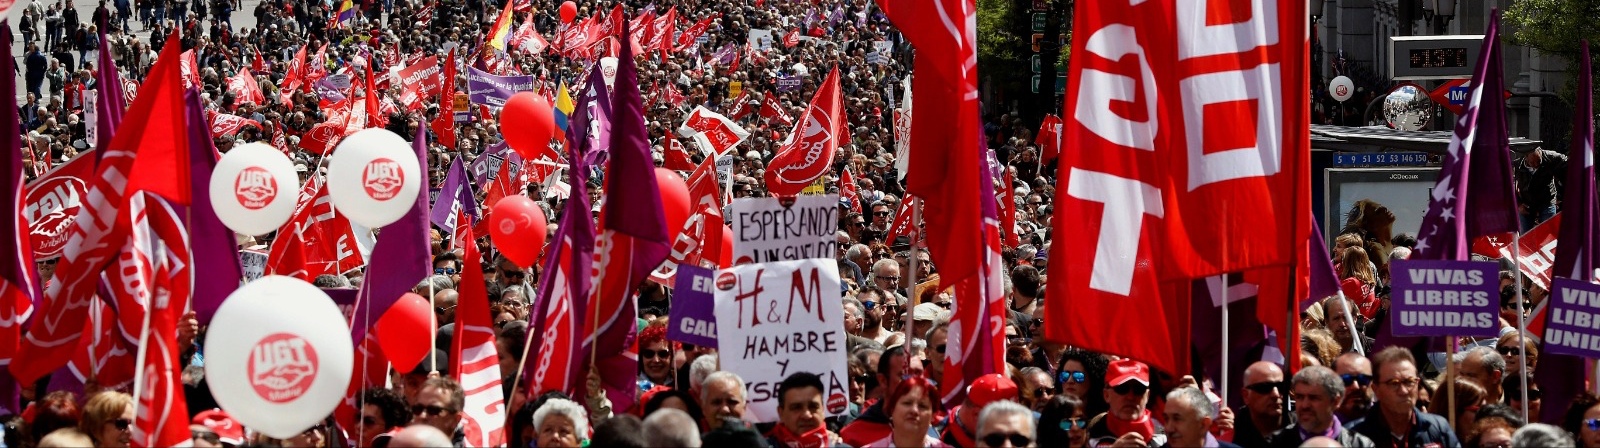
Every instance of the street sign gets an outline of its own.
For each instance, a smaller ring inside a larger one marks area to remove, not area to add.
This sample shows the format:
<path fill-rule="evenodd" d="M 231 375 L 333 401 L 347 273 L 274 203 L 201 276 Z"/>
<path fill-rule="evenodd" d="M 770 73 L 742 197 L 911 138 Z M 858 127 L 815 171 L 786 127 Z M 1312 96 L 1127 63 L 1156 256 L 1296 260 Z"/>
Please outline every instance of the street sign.
<path fill-rule="evenodd" d="M 1479 58 L 1484 35 L 1453 35 L 1451 36 L 1406 36 L 1390 37 L 1390 78 L 1398 80 L 1468 79 L 1472 76 L 1475 64 Z"/>
<path fill-rule="evenodd" d="M 1032 10 L 1038 12 L 1042 12 L 1049 11 L 1049 4 L 1048 0 L 1032 0 Z"/>
<path fill-rule="evenodd" d="M 1032 72 L 1033 73 L 1037 74 L 1042 72 L 1042 54 L 1031 54 L 1030 57 Z"/>
<path fill-rule="evenodd" d="M 1044 33 L 1033 33 L 1031 37 L 1032 52 L 1041 52 L 1041 45 L 1044 41 Z"/>
<path fill-rule="evenodd" d="M 1041 83 L 1044 79 L 1044 75 L 1036 74 L 1031 76 L 1032 93 L 1040 93 L 1041 89 Z M 1056 77 L 1055 94 L 1060 95 L 1065 93 L 1066 81 L 1066 75 L 1060 75 Z"/>
<path fill-rule="evenodd" d="M 1032 16 L 1032 32 L 1039 33 L 1044 32 L 1047 26 L 1048 16 L 1044 13 L 1034 13 Z"/>

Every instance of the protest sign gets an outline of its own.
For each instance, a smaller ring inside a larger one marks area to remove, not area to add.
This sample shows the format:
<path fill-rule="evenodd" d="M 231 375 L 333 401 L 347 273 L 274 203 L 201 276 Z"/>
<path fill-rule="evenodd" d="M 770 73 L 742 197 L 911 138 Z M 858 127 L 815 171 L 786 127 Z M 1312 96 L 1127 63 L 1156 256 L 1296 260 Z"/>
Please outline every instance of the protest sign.
<path fill-rule="evenodd" d="M 1392 293 L 1391 300 L 1393 333 L 1398 336 L 1452 336 L 1495 337 L 1498 332 L 1499 289 L 1498 264 L 1491 262 L 1440 260 L 1396 260 L 1391 266 Z"/>
<path fill-rule="evenodd" d="M 774 31 L 769 29 L 751 29 L 748 34 L 748 43 L 751 47 L 761 51 L 766 51 L 771 49 L 774 43 L 775 35 Z"/>
<path fill-rule="evenodd" d="M 847 409 L 848 383 L 842 310 L 837 263 L 829 257 L 745 265 L 719 271 L 716 278 L 715 304 L 721 367 L 743 379 L 746 384 L 746 420 L 754 422 L 777 421 L 777 385 L 791 374 L 802 371 L 820 375 L 825 388 L 823 394 L 827 416 L 839 415 Z"/>
<path fill-rule="evenodd" d="M 402 90 L 399 99 L 401 104 L 405 105 L 408 110 L 422 110 L 425 105 L 423 99 L 440 88 L 443 83 L 442 74 L 442 68 L 439 64 L 437 56 L 429 56 L 412 65 L 398 71 L 397 75 L 400 80 Z"/>
<path fill-rule="evenodd" d="M 469 95 L 458 92 L 454 95 L 452 104 L 453 118 L 455 122 L 468 122 L 472 121 L 470 106 L 471 103 Z"/>
<path fill-rule="evenodd" d="M 797 75 L 791 76 L 780 76 L 777 81 L 777 91 L 782 92 L 786 92 L 800 89 L 803 80 L 801 76 Z"/>
<path fill-rule="evenodd" d="M 266 252 L 254 250 L 241 250 L 239 253 L 240 264 L 242 268 L 244 281 L 249 282 L 261 278 L 264 274 L 269 255 Z"/>
<path fill-rule="evenodd" d="M 672 340 L 707 347 L 717 347 L 717 338 L 714 291 L 713 286 L 714 270 L 695 266 L 683 265 L 678 267 L 673 290 L 674 294 L 669 314 L 672 322 L 668 327 L 667 337 Z"/>
<path fill-rule="evenodd" d="M 1545 353 L 1578 356 L 1590 358 L 1600 358 L 1600 317 L 1600 285 L 1564 278 L 1555 278 L 1548 301 L 1549 313 L 1543 337 L 1545 342 L 1543 350 Z"/>
<path fill-rule="evenodd" d="M 872 53 L 879 55 L 878 60 L 880 62 L 889 60 L 892 52 L 892 43 L 888 41 L 874 41 L 873 46 L 874 49 Z"/>
<path fill-rule="evenodd" d="M 469 67 L 468 92 L 469 99 L 473 103 L 486 105 L 497 108 L 503 105 L 515 93 L 534 90 L 535 82 L 533 76 L 498 76 L 473 68 Z"/>
<path fill-rule="evenodd" d="M 733 234 L 733 264 L 758 263 L 835 257 L 837 244 L 835 234 L 838 230 L 838 195 L 802 195 L 797 197 L 793 205 L 786 207 L 776 198 L 744 198 L 733 201 L 730 211 Z"/>

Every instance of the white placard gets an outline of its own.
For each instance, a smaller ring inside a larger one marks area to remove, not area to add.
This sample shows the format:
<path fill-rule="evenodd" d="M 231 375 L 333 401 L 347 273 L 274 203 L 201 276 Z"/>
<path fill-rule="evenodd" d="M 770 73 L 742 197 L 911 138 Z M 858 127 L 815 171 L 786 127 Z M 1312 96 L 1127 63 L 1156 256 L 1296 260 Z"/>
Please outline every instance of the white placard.
<path fill-rule="evenodd" d="M 269 258 L 268 253 L 254 250 L 240 250 L 239 255 L 240 263 L 243 270 L 243 276 L 246 282 L 253 281 L 260 278 L 264 275 L 265 269 Z"/>
<path fill-rule="evenodd" d="M 836 257 L 838 222 L 838 195 L 799 195 L 793 205 L 786 207 L 773 197 L 737 199 L 733 201 L 729 216 L 733 233 L 733 265 Z"/>
<path fill-rule="evenodd" d="M 717 271 L 715 302 L 721 368 L 738 375 L 745 382 L 747 403 L 744 419 L 754 422 L 772 422 L 777 420 L 778 384 L 795 372 L 809 372 L 822 376 L 825 409 L 829 417 L 843 413 L 848 407 L 846 344 L 837 264 L 831 257 L 804 260 L 744 265 Z"/>

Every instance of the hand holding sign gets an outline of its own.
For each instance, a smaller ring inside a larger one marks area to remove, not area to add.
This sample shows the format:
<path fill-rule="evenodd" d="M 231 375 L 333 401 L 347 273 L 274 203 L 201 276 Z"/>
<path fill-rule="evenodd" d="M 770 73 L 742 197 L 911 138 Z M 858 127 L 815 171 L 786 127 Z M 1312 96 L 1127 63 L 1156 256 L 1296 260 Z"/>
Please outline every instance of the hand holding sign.
<path fill-rule="evenodd" d="M 296 206 L 298 178 L 292 162 L 280 151 L 261 143 L 249 143 L 235 148 L 221 157 L 210 179 L 209 194 L 216 215 L 229 228 L 243 235 L 262 235 L 276 230 L 290 218 Z"/>

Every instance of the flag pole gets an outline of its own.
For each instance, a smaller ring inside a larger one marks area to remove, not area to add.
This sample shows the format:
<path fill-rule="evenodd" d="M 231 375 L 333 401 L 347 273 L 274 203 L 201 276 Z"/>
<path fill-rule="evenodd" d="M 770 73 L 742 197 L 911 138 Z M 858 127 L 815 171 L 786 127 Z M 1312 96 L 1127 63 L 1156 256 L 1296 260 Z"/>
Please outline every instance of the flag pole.
<path fill-rule="evenodd" d="M 905 318 L 901 318 L 902 332 L 906 334 L 906 342 L 902 345 L 908 360 L 912 353 L 912 342 L 915 337 L 914 331 L 915 325 L 914 310 L 920 299 L 920 295 L 916 293 L 917 277 L 919 265 L 919 240 L 922 234 L 921 224 L 922 206 L 921 197 L 913 198 L 912 219 L 911 225 L 914 230 L 910 237 L 910 249 L 907 254 L 908 262 L 908 273 L 901 274 L 908 277 L 907 286 L 910 307 L 905 308 Z M 893 244 L 893 240 L 887 243 Z"/>
<path fill-rule="evenodd" d="M 1455 403 L 1456 399 L 1456 364 L 1454 359 L 1456 354 L 1458 341 L 1453 335 L 1447 337 L 1447 352 L 1445 362 L 1447 366 L 1447 373 L 1445 377 L 1448 381 L 1447 388 L 1448 406 L 1448 417 L 1451 427 L 1455 427 L 1457 420 L 1457 415 Z"/>
<path fill-rule="evenodd" d="M 1230 361 L 1230 316 L 1228 298 L 1229 293 L 1228 274 L 1220 275 L 1222 285 L 1220 295 L 1222 305 L 1221 310 L 1221 358 L 1223 367 L 1221 371 L 1221 381 L 1218 389 L 1226 392 L 1229 383 L 1231 366 Z M 1218 394 L 1220 398 L 1221 407 L 1227 407 L 1227 393 Z"/>
<path fill-rule="evenodd" d="M 1514 259 L 1518 267 L 1516 271 L 1516 282 L 1514 290 L 1516 295 L 1519 339 L 1528 337 L 1527 325 L 1528 317 L 1523 310 L 1525 306 L 1523 294 L 1523 277 L 1521 269 L 1520 231 L 1512 232 L 1513 261 Z M 1519 382 L 1520 386 L 1520 411 L 1525 420 L 1533 421 L 1529 414 L 1528 401 L 1528 382 L 1526 356 L 1518 356 L 1519 374 L 1523 376 L 1523 380 Z"/>
<path fill-rule="evenodd" d="M 1349 326 L 1350 330 L 1353 334 L 1353 345 L 1358 354 L 1364 357 L 1366 356 L 1361 339 L 1361 334 L 1353 318 L 1353 316 L 1349 308 L 1353 303 L 1348 300 L 1341 288 L 1338 292 L 1341 307 L 1343 310 L 1343 316 Z M 1325 320 L 1328 317 L 1324 316 Z"/>
<path fill-rule="evenodd" d="M 437 339 L 439 322 L 438 317 L 438 309 L 434 297 L 436 293 L 430 276 L 425 278 L 428 284 L 428 289 L 429 295 L 428 299 L 430 306 L 435 312 L 435 328 L 431 330 L 429 334 L 430 344 L 430 352 L 437 349 Z M 430 356 L 430 375 L 434 375 L 438 374 L 437 363 L 438 360 L 436 356 Z"/>

